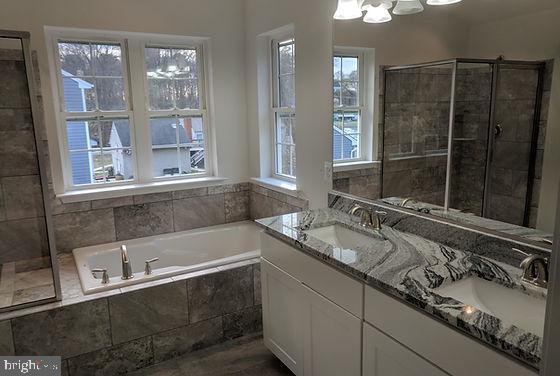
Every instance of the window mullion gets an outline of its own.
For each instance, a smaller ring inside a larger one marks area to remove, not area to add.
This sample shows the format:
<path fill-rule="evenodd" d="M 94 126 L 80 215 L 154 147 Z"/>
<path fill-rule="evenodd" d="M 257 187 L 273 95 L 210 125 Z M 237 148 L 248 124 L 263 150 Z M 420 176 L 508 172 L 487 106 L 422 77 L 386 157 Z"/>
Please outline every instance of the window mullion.
<path fill-rule="evenodd" d="M 128 42 L 129 67 L 131 99 L 131 106 L 133 110 L 134 118 L 132 122 L 133 126 L 134 141 L 136 161 L 136 175 L 139 182 L 148 182 L 153 180 L 153 165 L 151 145 L 151 138 L 149 116 L 147 105 L 147 89 L 145 85 L 146 80 L 144 76 L 144 47 L 142 41 L 135 39 L 130 39 Z"/>

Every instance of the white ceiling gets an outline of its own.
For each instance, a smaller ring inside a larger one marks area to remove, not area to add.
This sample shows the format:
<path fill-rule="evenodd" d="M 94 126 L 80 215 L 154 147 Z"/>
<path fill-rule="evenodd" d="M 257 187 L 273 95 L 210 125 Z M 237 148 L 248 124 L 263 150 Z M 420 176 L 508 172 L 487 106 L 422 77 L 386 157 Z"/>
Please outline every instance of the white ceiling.
<path fill-rule="evenodd" d="M 425 5 L 425 1 L 421 0 L 424 4 L 426 12 L 454 17 L 458 18 L 470 24 L 475 24 L 491 22 L 499 20 L 512 18 L 523 15 L 556 8 L 560 8 L 560 0 L 464 0 L 460 3 L 447 6 L 429 6 Z"/>

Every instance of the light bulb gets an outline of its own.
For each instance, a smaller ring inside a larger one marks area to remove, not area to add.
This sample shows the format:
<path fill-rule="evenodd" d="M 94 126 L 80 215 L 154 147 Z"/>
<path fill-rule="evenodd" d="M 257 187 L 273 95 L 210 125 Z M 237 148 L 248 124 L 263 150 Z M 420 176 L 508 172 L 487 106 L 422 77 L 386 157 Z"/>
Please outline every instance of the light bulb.
<path fill-rule="evenodd" d="M 333 17 L 335 19 L 343 20 L 347 20 L 354 19 L 362 17 L 362 11 L 360 5 L 358 4 L 358 0 L 338 0 L 338 4 L 337 9 Z"/>
<path fill-rule="evenodd" d="M 393 10 L 393 14 L 398 15 L 409 15 L 422 12 L 424 9 L 422 5 L 419 0 L 398 0 L 397 4 Z"/>
<path fill-rule="evenodd" d="M 458 3 L 462 1 L 463 0 L 427 0 L 427 4 L 430 5 L 436 6 L 443 5 L 449 5 Z"/>

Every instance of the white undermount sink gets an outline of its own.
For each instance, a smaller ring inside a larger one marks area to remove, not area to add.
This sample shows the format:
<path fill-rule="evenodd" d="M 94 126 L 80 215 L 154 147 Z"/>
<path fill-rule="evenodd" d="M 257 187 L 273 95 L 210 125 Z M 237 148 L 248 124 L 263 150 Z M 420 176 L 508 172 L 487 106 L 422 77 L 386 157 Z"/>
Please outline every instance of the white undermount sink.
<path fill-rule="evenodd" d="M 521 291 L 503 286 L 499 284 L 487 281 L 482 279 L 469 277 L 459 280 L 450 284 L 433 290 L 436 294 L 446 297 L 450 297 L 467 305 L 474 308 L 497 317 L 506 323 L 512 324 L 527 331 L 542 337 L 544 325 L 546 300 L 526 294 Z"/>
<path fill-rule="evenodd" d="M 378 241 L 380 240 L 352 230 L 340 225 L 333 225 L 307 230 L 305 233 L 331 245 L 336 248 L 350 249 L 365 245 L 374 241 Z"/>

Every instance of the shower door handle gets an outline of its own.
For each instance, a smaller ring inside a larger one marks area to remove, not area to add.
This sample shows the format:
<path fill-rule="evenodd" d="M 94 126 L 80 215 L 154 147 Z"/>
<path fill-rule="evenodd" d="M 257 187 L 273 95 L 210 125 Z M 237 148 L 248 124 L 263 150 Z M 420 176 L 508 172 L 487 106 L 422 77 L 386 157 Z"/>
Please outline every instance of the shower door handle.
<path fill-rule="evenodd" d="M 502 134 L 503 130 L 501 123 L 497 123 L 495 126 L 495 135 L 498 136 Z"/>

